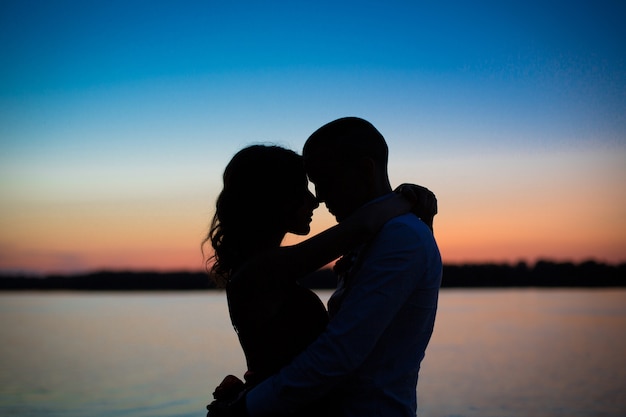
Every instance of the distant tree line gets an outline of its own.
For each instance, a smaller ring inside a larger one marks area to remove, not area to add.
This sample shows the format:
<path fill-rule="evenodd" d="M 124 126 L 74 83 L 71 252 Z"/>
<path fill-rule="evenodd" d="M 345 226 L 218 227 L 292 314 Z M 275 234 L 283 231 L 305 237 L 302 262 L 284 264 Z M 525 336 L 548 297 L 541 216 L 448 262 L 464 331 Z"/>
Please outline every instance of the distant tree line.
<path fill-rule="evenodd" d="M 612 265 L 590 261 L 580 263 L 540 261 L 531 266 L 523 262 L 512 265 L 508 264 L 478 264 L 444 265 L 442 288 L 496 287 L 626 287 L 626 263 Z M 132 272 L 102 271 L 78 275 L 53 275 L 38 277 L 20 275 L 0 276 L 0 290 L 82 290 L 135 291 L 158 290 L 166 291 L 185 290 L 206 290 L 216 288 L 206 272 Z M 331 269 L 322 269 L 301 280 L 302 285 L 316 289 L 333 289 L 337 283 L 334 274 Z"/>
<path fill-rule="evenodd" d="M 23 276 L 8 276 L 0 277 L 0 290 L 91 290 L 124 291 L 165 290 L 197 290 L 215 288 L 206 272 L 150 272 L 128 271 L 100 271 L 76 275 L 50 275 L 41 277 Z"/>
<path fill-rule="evenodd" d="M 580 263 L 564 262 L 538 261 L 531 267 L 523 261 L 514 265 L 504 264 L 482 264 L 448 265 L 444 266 L 443 287 L 619 287 L 626 286 L 626 263 L 612 265 L 590 261 Z"/>

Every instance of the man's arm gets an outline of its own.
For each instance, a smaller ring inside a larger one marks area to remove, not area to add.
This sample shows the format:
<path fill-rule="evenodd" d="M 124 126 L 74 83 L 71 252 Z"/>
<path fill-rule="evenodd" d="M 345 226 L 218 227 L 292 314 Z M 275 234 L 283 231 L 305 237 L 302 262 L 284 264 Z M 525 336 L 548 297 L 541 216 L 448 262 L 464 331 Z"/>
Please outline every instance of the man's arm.
<path fill-rule="evenodd" d="M 247 409 L 252 417 L 293 411 L 323 396 L 358 368 L 364 362 L 391 321 L 418 284 L 425 269 L 425 252 L 418 233 L 401 221 L 394 219 L 387 224 L 372 243 L 369 254 L 356 275 L 339 311 L 331 321 L 323 334 L 288 366 L 247 393 Z"/>

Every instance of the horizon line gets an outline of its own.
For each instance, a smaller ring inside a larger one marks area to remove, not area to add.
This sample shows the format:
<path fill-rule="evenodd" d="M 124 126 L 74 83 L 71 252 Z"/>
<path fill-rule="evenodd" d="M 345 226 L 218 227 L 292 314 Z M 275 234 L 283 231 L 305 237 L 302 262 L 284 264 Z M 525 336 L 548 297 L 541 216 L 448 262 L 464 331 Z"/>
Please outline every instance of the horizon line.
<path fill-rule="evenodd" d="M 0 269 L 0 277 L 23 277 L 42 278 L 56 276 L 81 276 L 105 273 L 120 274 L 194 274 L 202 273 L 209 275 L 209 271 L 202 268 L 177 268 L 161 269 L 157 268 L 117 267 L 103 267 L 80 270 L 54 271 L 40 271 L 14 268 Z M 521 267 L 523 264 L 526 268 L 533 269 L 539 264 L 545 263 L 559 265 L 567 265 L 580 266 L 586 264 L 590 264 L 603 265 L 613 267 L 621 267 L 626 265 L 626 260 L 616 262 L 604 261 L 591 257 L 580 261 L 566 260 L 561 260 L 546 258 L 538 258 L 534 262 L 521 259 L 517 261 L 465 261 L 443 262 L 444 267 L 490 266 L 498 266 Z M 332 269 L 332 263 L 320 268 L 317 270 Z"/>

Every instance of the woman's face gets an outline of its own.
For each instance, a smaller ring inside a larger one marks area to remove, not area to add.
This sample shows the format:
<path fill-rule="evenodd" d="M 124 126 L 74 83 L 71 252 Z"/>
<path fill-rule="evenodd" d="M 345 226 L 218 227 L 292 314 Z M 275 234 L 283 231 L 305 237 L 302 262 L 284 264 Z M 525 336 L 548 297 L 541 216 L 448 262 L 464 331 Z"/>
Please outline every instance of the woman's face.
<path fill-rule="evenodd" d="M 290 211 L 287 216 L 287 232 L 299 235 L 307 235 L 310 231 L 310 224 L 312 220 L 313 211 L 319 206 L 316 197 L 308 190 L 308 182 L 305 181 L 302 188 L 295 193 L 296 198 L 294 200 L 293 210 Z"/>

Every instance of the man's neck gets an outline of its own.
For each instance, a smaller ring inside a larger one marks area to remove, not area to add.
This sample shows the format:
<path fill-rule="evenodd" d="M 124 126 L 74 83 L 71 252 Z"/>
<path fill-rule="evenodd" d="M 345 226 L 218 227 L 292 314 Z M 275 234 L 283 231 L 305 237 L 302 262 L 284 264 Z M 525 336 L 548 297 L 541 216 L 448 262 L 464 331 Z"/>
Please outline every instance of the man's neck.
<path fill-rule="evenodd" d="M 388 194 L 392 192 L 392 189 L 390 184 L 388 180 L 386 179 L 384 180 L 379 183 L 374 187 L 373 188 L 368 200 L 369 201 L 373 201 L 371 200 L 377 199 Z"/>
<path fill-rule="evenodd" d="M 372 203 L 381 199 L 388 195 L 392 192 L 391 186 L 387 184 L 387 186 L 381 187 L 379 187 L 370 194 L 368 199 L 361 205 L 363 206 Z"/>

